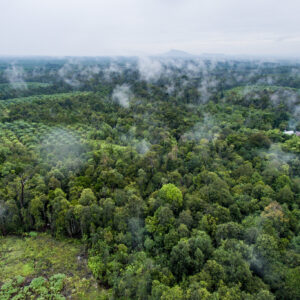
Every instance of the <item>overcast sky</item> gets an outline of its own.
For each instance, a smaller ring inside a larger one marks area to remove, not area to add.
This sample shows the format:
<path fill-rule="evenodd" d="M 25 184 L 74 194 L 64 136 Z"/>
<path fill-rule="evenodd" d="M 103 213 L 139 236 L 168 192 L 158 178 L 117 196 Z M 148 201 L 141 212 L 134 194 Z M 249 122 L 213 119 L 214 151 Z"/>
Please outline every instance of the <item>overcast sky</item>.
<path fill-rule="evenodd" d="M 183 50 L 194 54 L 209 53 L 240 54 L 300 57 L 300 0 L 105 0 L 0 0 L 0 55 L 68 55 L 81 56 L 155 54 L 174 49 Z"/>

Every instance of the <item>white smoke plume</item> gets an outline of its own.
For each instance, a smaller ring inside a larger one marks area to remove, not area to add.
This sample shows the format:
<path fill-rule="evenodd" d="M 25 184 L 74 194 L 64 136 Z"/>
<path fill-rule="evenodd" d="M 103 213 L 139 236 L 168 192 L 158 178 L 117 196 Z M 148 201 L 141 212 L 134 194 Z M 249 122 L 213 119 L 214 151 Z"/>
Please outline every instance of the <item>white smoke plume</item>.
<path fill-rule="evenodd" d="M 167 85 L 166 88 L 166 92 L 170 95 L 174 93 L 175 89 L 175 88 L 174 84 L 169 84 L 171 85 Z"/>
<path fill-rule="evenodd" d="M 117 74 L 119 75 L 123 73 L 123 70 L 117 63 L 113 62 L 111 63 L 110 63 L 109 67 L 104 70 L 104 77 L 106 80 L 110 80 L 112 75 Z M 127 68 L 130 66 L 126 65 Z"/>
<path fill-rule="evenodd" d="M 114 89 L 112 95 L 112 97 L 113 101 L 117 102 L 117 103 L 125 108 L 128 108 L 130 104 L 130 100 L 132 99 L 132 95 L 133 96 L 129 86 L 126 84 L 122 84 L 124 85 L 117 85 Z"/>
<path fill-rule="evenodd" d="M 82 67 L 80 72 L 80 76 L 84 77 L 86 79 L 91 79 L 93 76 L 94 75 L 99 73 L 100 72 L 100 68 L 96 65 L 92 66 L 88 66 Z"/>
<path fill-rule="evenodd" d="M 66 83 L 74 87 L 78 87 L 80 84 L 80 82 L 76 79 L 76 75 L 75 75 L 73 67 L 71 64 L 67 63 L 60 69 L 59 68 L 58 74 L 65 82 Z"/>
<path fill-rule="evenodd" d="M 91 66 L 87 66 L 82 64 L 78 61 L 74 59 L 70 60 L 65 64 L 58 70 L 58 74 L 60 78 L 64 80 L 64 82 L 73 87 L 78 87 L 81 85 L 82 81 L 85 81 L 91 79 L 94 75 L 99 73 L 100 72 L 100 68 L 96 65 Z"/>
<path fill-rule="evenodd" d="M 43 137 L 39 148 L 41 157 L 43 161 L 59 169 L 71 170 L 76 171 L 86 160 L 85 156 L 86 152 L 85 145 L 81 141 L 79 136 L 74 132 L 66 128 L 55 127 Z"/>
<path fill-rule="evenodd" d="M 272 144 L 270 148 L 268 151 L 264 151 L 262 150 L 258 151 L 258 154 L 263 158 L 270 162 L 275 163 L 278 165 L 286 164 L 291 162 L 292 160 L 296 158 L 296 155 L 292 153 L 284 151 L 279 144 Z"/>
<path fill-rule="evenodd" d="M 143 155 L 147 153 L 150 149 L 151 145 L 151 143 L 144 138 L 145 139 L 139 139 L 141 138 L 137 137 L 137 128 L 134 126 L 132 126 L 128 131 L 126 134 L 122 134 L 120 137 L 120 139 L 123 145 L 126 146 L 130 146 L 134 148 L 135 148 L 138 153 Z"/>
<path fill-rule="evenodd" d="M 149 142 L 144 139 L 140 141 L 136 144 L 136 149 L 138 153 L 142 154 L 146 154 L 149 150 L 151 145 Z"/>
<path fill-rule="evenodd" d="M 198 90 L 200 92 L 201 98 L 202 99 L 200 99 L 202 103 L 206 103 L 210 98 L 213 92 L 215 91 L 218 84 L 218 82 L 216 79 L 207 77 L 204 77 Z"/>
<path fill-rule="evenodd" d="M 18 89 L 27 89 L 27 85 L 24 79 L 25 75 L 25 71 L 24 70 L 21 66 L 17 66 L 14 64 L 12 65 L 4 71 L 4 75 L 5 77 L 9 82 L 13 88 Z"/>
<path fill-rule="evenodd" d="M 159 79 L 162 74 L 163 70 L 163 67 L 159 60 L 154 58 L 146 57 L 140 57 L 138 61 L 138 69 L 142 79 L 143 79 L 147 81 L 154 81 L 158 79 Z"/>
<path fill-rule="evenodd" d="M 204 139 L 211 140 L 215 140 L 218 136 L 220 129 L 217 125 L 215 120 L 211 115 L 207 114 L 204 117 L 202 122 L 197 122 L 191 130 L 187 132 L 181 137 L 183 141 L 188 140 L 200 141 L 200 140 Z"/>

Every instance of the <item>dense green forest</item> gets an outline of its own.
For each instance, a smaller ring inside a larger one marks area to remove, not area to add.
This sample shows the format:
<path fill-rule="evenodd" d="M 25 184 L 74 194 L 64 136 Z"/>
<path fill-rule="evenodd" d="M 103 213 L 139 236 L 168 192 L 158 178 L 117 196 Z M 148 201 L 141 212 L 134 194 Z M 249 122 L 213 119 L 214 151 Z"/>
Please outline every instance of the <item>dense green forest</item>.
<path fill-rule="evenodd" d="M 35 264 L 47 258 L 40 256 L 36 240 L 52 236 L 53 242 L 74 240 L 76 247 L 82 247 L 91 278 L 98 283 L 97 293 L 82 295 L 82 299 L 127 299 L 246 300 L 300 299 L 300 63 L 285 61 L 207 60 L 199 58 L 106 58 L 50 58 L 0 58 L 0 236 L 1 269 L 5 270 L 5 253 L 13 250 L 15 243 L 8 239 L 23 239 L 34 242 Z M 80 292 L 71 290 L 81 275 L 76 275 L 74 283 L 70 284 L 70 279 L 76 272 L 72 262 L 70 270 L 59 268 L 57 272 L 43 267 L 40 273 L 18 273 L 17 269 L 0 277 L 0 299 L 63 299 L 70 296 L 78 300 Z M 65 252 L 54 249 L 46 254 L 55 256 Z"/>

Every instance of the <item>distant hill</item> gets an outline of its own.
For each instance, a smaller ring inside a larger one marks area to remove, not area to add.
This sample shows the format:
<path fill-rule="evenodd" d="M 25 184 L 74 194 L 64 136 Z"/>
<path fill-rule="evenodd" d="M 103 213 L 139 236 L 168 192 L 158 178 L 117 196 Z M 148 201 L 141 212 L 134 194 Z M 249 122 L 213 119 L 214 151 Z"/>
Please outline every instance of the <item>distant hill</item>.
<path fill-rule="evenodd" d="M 221 53 L 203 53 L 201 56 L 205 58 L 226 58 L 227 56 L 225 54 Z"/>
<path fill-rule="evenodd" d="M 226 56 L 225 54 L 219 53 L 203 53 L 198 55 L 194 55 L 187 52 L 175 49 L 171 49 L 171 50 L 162 54 L 158 55 L 158 56 L 162 57 L 181 58 L 193 58 L 198 57 L 210 59 L 219 58 L 225 58 Z"/>
<path fill-rule="evenodd" d="M 184 51 L 173 49 L 171 49 L 171 50 L 167 52 L 160 55 L 159 56 L 165 57 L 169 57 L 186 58 L 193 57 L 195 56 L 191 54 Z"/>

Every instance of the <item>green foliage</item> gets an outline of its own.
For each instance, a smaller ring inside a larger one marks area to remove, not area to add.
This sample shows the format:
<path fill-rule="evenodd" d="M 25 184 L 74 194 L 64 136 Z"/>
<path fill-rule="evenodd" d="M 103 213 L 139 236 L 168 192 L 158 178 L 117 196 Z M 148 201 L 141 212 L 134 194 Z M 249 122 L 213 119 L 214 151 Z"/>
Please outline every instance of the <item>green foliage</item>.
<path fill-rule="evenodd" d="M 163 185 L 159 192 L 159 197 L 161 197 L 163 201 L 170 204 L 177 209 L 181 207 L 183 203 L 183 198 L 182 193 L 179 188 L 178 188 L 173 184 L 166 184 L 164 185 Z"/>
<path fill-rule="evenodd" d="M 0 290 L 0 298 L 4 300 L 12 299 L 16 300 L 17 299 L 52 299 L 61 300 L 66 299 L 61 292 L 62 292 L 64 286 L 64 282 L 65 274 L 58 274 L 53 276 L 48 281 L 43 277 L 39 277 L 35 278 L 28 284 L 24 284 L 24 278 L 20 277 L 20 276 L 3 284 Z M 57 278 L 59 278 L 59 284 L 57 284 Z"/>
<path fill-rule="evenodd" d="M 64 78 L 58 75 L 66 60 L 23 61 L 27 87 L 9 85 L 2 71 L 9 66 L 5 60 L 0 62 L 0 233 L 0 271 L 1 299 L 61 299 L 68 296 L 77 299 L 269 299 L 299 299 L 299 275 L 300 253 L 299 227 L 300 181 L 299 136 L 286 134 L 284 130 L 299 130 L 300 79 L 295 75 L 300 69 L 298 65 L 240 61 L 220 62 L 203 61 L 201 66 L 194 60 L 182 60 L 181 67 L 161 62 L 163 71 L 159 78 L 148 81 L 140 76 L 136 58 L 114 60 L 100 59 L 83 59 L 77 64 L 70 64 Z M 112 97 L 115 88 L 124 84 L 131 89 L 130 104 L 124 106 Z M 37 67 L 44 71 L 36 75 Z"/>
<path fill-rule="evenodd" d="M 30 231 L 29 236 L 33 238 L 33 237 L 37 237 L 38 233 L 37 235 L 37 232 L 31 232 Z"/>
<path fill-rule="evenodd" d="M 55 240 L 48 235 L 42 234 L 38 234 L 33 237 L 18 238 L 16 237 L 7 237 L 1 238 L 0 242 L 1 264 L 0 282 L 4 283 L 2 286 L 0 295 L 9 294 L 11 295 L 12 291 L 18 291 L 19 299 L 28 299 L 22 298 L 24 293 L 46 297 L 53 299 L 49 295 L 55 296 L 59 300 L 59 294 L 62 298 L 62 293 L 71 292 L 75 295 L 87 295 L 94 292 L 93 284 L 95 284 L 94 279 L 89 279 L 90 273 L 82 257 L 83 252 L 82 245 L 78 242 L 69 239 L 65 239 L 60 241 Z"/>
<path fill-rule="evenodd" d="M 88 188 L 83 190 L 80 197 L 79 202 L 81 205 L 88 206 L 96 202 L 96 198 L 92 190 Z"/>

